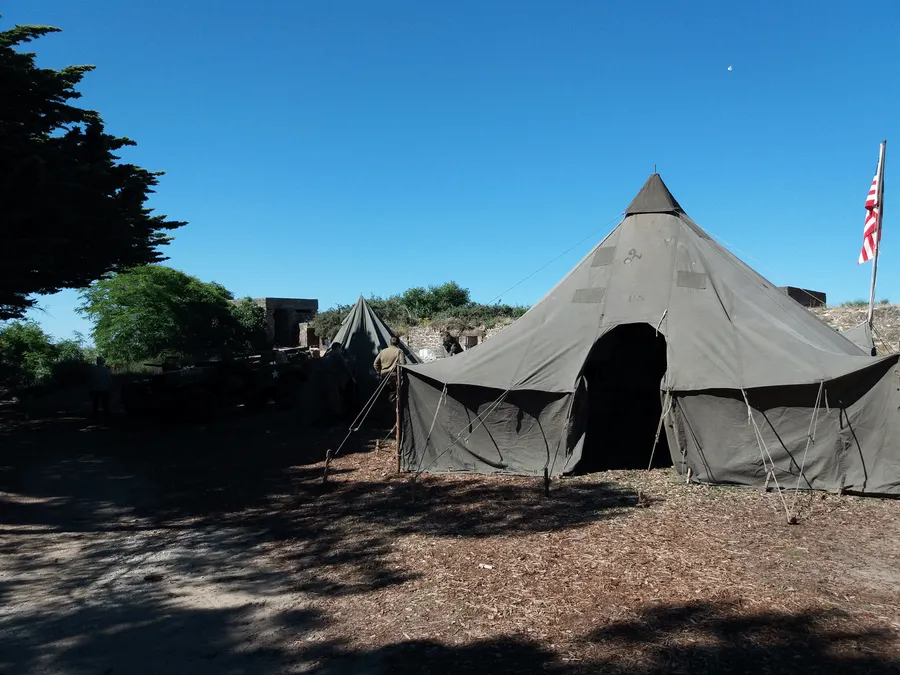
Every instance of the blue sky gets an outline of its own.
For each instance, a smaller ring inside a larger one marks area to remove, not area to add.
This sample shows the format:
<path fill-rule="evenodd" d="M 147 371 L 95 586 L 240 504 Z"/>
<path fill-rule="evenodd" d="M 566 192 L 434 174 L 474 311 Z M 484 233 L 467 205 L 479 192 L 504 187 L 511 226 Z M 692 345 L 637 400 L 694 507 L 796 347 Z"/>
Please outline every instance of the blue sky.
<path fill-rule="evenodd" d="M 83 84 L 83 105 L 100 111 L 112 133 L 130 136 L 140 144 L 124 158 L 165 173 L 151 206 L 188 224 L 167 250 L 171 265 L 207 280 L 220 281 L 239 296 L 316 297 L 323 308 L 370 294 L 384 295 L 452 279 L 471 289 L 474 300 L 532 304 L 603 237 L 655 166 L 681 204 L 696 221 L 774 282 L 823 290 L 836 302 L 866 296 L 871 268 L 855 264 L 862 238 L 864 200 L 876 166 L 879 141 L 888 138 L 886 215 L 877 295 L 900 299 L 900 216 L 892 218 L 892 142 L 900 144 L 900 2 L 875 0 L 864 9 L 836 0 L 773 2 L 501 2 L 327 1 L 237 3 L 231 0 L 145 3 L 115 1 L 6 2 L 0 28 L 19 23 L 51 24 L 65 30 L 32 43 L 42 65 L 95 64 Z M 73 313 L 74 291 L 43 299 L 43 311 L 31 314 L 57 337 L 90 327 Z M 505 295 L 506 290 L 569 248 L 573 249 Z"/>

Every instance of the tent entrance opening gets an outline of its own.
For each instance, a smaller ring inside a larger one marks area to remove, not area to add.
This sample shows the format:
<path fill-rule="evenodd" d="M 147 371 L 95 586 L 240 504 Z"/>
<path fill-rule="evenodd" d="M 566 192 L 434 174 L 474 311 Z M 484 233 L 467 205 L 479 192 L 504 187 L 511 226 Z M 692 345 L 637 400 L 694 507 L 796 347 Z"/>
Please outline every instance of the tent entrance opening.
<path fill-rule="evenodd" d="M 576 468 L 578 473 L 620 469 L 646 469 L 649 464 L 662 407 L 660 384 L 667 368 L 665 337 L 649 324 L 625 324 L 616 327 L 597 341 L 588 356 L 584 371 L 587 386 L 588 410 L 582 457 Z M 672 465 L 666 435 L 663 428 L 653 456 L 653 468 Z"/>

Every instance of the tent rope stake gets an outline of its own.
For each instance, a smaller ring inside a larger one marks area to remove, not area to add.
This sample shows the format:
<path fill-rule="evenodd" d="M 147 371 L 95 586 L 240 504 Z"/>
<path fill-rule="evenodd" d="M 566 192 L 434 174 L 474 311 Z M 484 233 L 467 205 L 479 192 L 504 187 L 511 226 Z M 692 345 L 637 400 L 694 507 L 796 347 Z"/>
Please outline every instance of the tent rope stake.
<path fill-rule="evenodd" d="M 666 389 L 663 405 L 663 409 L 658 424 L 648 466 L 647 471 L 651 470 L 655 456 L 655 453 L 662 430 L 664 422 L 671 410 L 671 389 Z"/>
<path fill-rule="evenodd" d="M 748 419 L 754 428 L 759 449 L 764 468 L 766 468 L 774 483 L 785 512 L 786 519 L 789 524 L 793 524 L 796 520 L 791 514 L 790 510 L 787 505 L 782 489 L 775 474 L 776 466 L 763 436 L 753 414 L 746 391 L 742 387 L 741 391 L 748 411 Z M 771 466 L 771 470 L 766 463 L 766 457 L 768 457 Z"/>
<path fill-rule="evenodd" d="M 807 436 L 807 440 L 797 479 L 794 498 L 791 507 L 791 511 L 796 514 L 795 509 L 799 498 L 800 484 L 802 478 L 805 478 L 804 473 L 805 465 L 810 445 L 814 445 L 820 406 L 823 398 L 824 386 L 824 380 L 822 380 L 819 387 L 813 411 Z M 807 478 L 807 485 L 812 486 Z"/>
<path fill-rule="evenodd" d="M 896 351 L 890 343 L 885 339 L 880 331 L 873 324 L 870 328 L 876 336 L 882 343 L 885 348 L 887 353 L 895 353 Z"/>
<path fill-rule="evenodd" d="M 374 407 L 374 403 L 381 392 L 385 388 L 389 375 L 384 377 L 375 391 L 351 424 L 349 429 L 343 440 L 335 451 L 328 450 L 326 453 L 325 463 L 323 471 L 323 484 L 327 483 L 327 476 L 328 470 L 333 459 L 337 456 L 352 434 L 358 430 Z"/>
<path fill-rule="evenodd" d="M 399 364 L 396 367 L 395 416 L 395 421 L 396 435 L 395 439 L 396 451 L 396 463 L 397 473 L 399 474 L 401 470 L 401 432 L 401 412 L 400 401 L 402 386 L 402 370 Z"/>

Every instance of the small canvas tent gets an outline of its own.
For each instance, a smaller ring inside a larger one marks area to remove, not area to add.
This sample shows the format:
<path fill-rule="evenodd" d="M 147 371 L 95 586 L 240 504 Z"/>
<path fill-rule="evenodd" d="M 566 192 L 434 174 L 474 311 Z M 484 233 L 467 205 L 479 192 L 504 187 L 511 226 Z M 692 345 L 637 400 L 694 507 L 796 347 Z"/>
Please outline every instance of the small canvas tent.
<path fill-rule="evenodd" d="M 357 302 L 342 322 L 341 326 L 332 341 L 341 343 L 347 355 L 352 359 L 357 387 L 357 396 L 360 405 L 364 404 L 377 388 L 380 380 L 373 367 L 374 360 L 378 353 L 389 345 L 390 338 L 396 335 L 377 315 L 366 300 L 361 295 Z M 410 364 L 416 364 L 420 362 L 401 340 L 400 346 Z"/>
<path fill-rule="evenodd" d="M 842 331 L 842 334 L 850 340 L 866 353 L 872 356 L 876 356 L 877 351 L 873 333 L 867 321 L 857 326 Z"/>
<path fill-rule="evenodd" d="M 448 359 L 406 368 L 401 396 L 402 418 L 401 467 L 408 471 L 462 471 L 554 476 L 580 468 L 643 467 L 663 459 L 698 482 L 760 486 L 772 481 L 793 487 L 900 494 L 900 397 L 896 355 L 871 358 L 717 243 L 686 214 L 656 173 L 652 175 L 626 210 L 622 222 L 521 319 L 476 350 Z M 662 418 L 659 443 L 653 443 Z"/>

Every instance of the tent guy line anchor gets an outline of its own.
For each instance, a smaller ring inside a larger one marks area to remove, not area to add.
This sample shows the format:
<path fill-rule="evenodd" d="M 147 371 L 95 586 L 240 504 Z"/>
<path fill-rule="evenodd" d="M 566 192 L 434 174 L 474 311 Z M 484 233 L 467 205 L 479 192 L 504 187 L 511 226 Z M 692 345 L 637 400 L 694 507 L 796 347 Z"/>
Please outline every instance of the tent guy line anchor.
<path fill-rule="evenodd" d="M 796 515 L 795 509 L 799 498 L 800 486 L 801 478 L 805 478 L 804 471 L 807 457 L 810 446 L 815 444 L 815 437 L 817 428 L 819 413 L 823 396 L 825 381 L 822 380 L 819 387 L 813 412 L 807 436 L 807 441 L 798 474 L 794 497 L 791 507 L 791 512 Z M 806 484 L 811 487 L 808 479 Z"/>
<path fill-rule="evenodd" d="M 377 315 L 361 293 L 358 300 L 344 319 L 333 341 L 342 344 L 345 352 L 352 356 L 357 346 L 361 346 L 368 356 L 368 351 L 372 346 L 378 351 L 387 346 L 396 335 Z M 359 379 L 367 387 L 373 384 L 374 392 L 363 406 L 350 426 L 347 435 L 335 451 L 329 450 L 326 454 L 323 483 L 327 481 L 327 475 L 331 462 L 340 452 L 352 433 L 358 431 L 374 408 L 380 394 L 385 388 L 393 375 L 388 373 L 381 377 L 371 375 L 374 371 L 357 369 L 356 373 L 350 371 L 350 376 L 356 385 L 360 385 Z M 401 340 L 398 345 L 407 361 L 413 364 L 420 362 L 416 355 Z M 397 432 L 398 437 L 398 452 L 400 428 L 397 419 L 390 433 Z M 381 443 L 376 441 L 376 453 Z M 396 371 L 399 383 L 400 369 Z"/>
<path fill-rule="evenodd" d="M 360 428 L 370 412 L 374 407 L 374 403 L 378 396 L 385 387 L 390 375 L 390 374 L 383 378 L 378 387 L 351 424 L 349 429 L 343 440 L 335 451 L 327 450 L 323 472 L 323 484 L 327 483 L 328 470 L 332 461 L 339 453 L 351 435 Z"/>
<path fill-rule="evenodd" d="M 765 461 L 766 455 L 771 463 L 770 475 L 774 483 L 783 507 L 788 524 L 796 524 L 796 517 L 792 515 L 788 506 L 782 489 L 775 474 L 776 469 L 776 465 L 754 416 L 753 417 L 752 410 L 746 391 L 742 388 L 740 389 L 747 407 L 748 415 L 748 419 L 754 428 L 764 467 L 769 468 Z"/>

